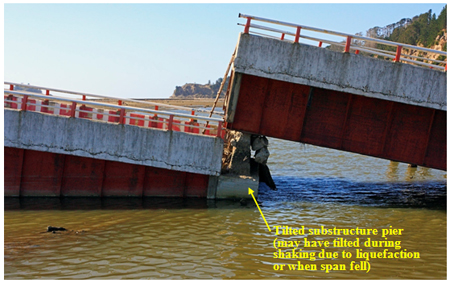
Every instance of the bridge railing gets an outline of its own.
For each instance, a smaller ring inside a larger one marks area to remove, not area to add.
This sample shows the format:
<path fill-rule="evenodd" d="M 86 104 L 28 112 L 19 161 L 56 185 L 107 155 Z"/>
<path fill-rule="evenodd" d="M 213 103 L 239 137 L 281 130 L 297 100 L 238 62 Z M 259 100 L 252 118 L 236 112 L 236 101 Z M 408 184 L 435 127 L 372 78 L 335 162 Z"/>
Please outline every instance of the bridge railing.
<path fill-rule="evenodd" d="M 174 111 L 159 110 L 159 106 L 168 107 L 172 105 L 161 104 L 155 105 L 154 109 L 130 106 L 123 105 L 123 102 L 119 100 L 117 104 L 102 102 L 102 100 L 87 100 L 85 96 L 90 96 L 106 98 L 103 96 L 65 91 L 63 93 L 82 95 L 81 99 L 76 99 L 50 94 L 50 89 L 34 87 L 34 89 L 45 89 L 47 94 L 17 90 L 13 87 L 21 84 L 4 83 L 10 85 L 9 89 L 4 89 L 4 107 L 21 111 L 31 111 L 74 118 L 88 119 L 107 123 L 124 124 L 171 131 L 178 131 L 196 134 L 200 134 L 224 138 L 225 134 L 225 130 L 223 126 L 223 116 L 218 117 L 207 117 L 206 114 L 195 114 L 195 109 L 176 106 Z M 129 99 L 125 100 L 129 102 L 142 102 Z M 192 110 L 190 114 L 185 109 Z M 29 88 L 29 85 L 21 85 Z"/>
<path fill-rule="evenodd" d="M 154 107 L 157 111 L 159 107 L 163 107 L 169 109 L 184 111 L 206 113 L 210 114 L 210 111 L 205 109 L 194 108 L 179 106 L 147 101 L 133 99 L 121 98 L 110 96 L 94 94 L 71 91 L 45 87 L 9 82 L 4 82 L 5 85 L 9 85 L 9 90 L 19 89 L 23 88 L 28 89 L 32 89 L 40 91 L 40 93 L 44 92 L 48 96 L 52 95 L 55 96 L 74 97 L 78 99 L 85 100 L 88 98 L 99 99 L 110 101 L 119 105 L 121 105 L 127 102 L 132 105 L 133 104 L 145 105 L 150 107 Z M 223 113 L 215 111 L 213 114 L 223 116 Z"/>
<path fill-rule="evenodd" d="M 345 53 L 353 51 L 358 55 L 360 51 L 368 54 L 382 56 L 391 59 L 395 62 L 406 62 L 435 69 L 447 71 L 446 52 L 437 50 L 379 39 L 350 34 L 328 30 L 291 23 L 268 19 L 249 15 L 239 14 L 239 18 L 247 18 L 246 24 L 237 23 L 241 26 L 244 26 L 244 33 L 251 33 L 267 37 L 276 38 L 280 40 L 285 40 L 298 43 L 301 38 L 312 41 L 317 41 L 320 48 L 323 43 L 328 44 L 335 45 L 343 47 Z M 322 38 L 318 34 L 317 38 L 300 34 L 302 30 L 343 37 L 343 42 L 339 42 Z M 416 51 L 426 53 L 431 53 L 444 56 L 446 61 L 428 58 L 402 53 L 403 50 L 412 51 Z M 373 48 L 365 46 L 367 42 L 371 42 L 378 44 L 395 47 L 395 52 L 377 48 Z M 263 22 L 276 25 L 280 25 L 285 27 L 294 28 L 294 31 L 282 30 L 271 27 L 254 24 L 254 21 Z M 273 33 L 281 35 L 275 36 L 255 31 L 250 31 L 250 28 Z M 285 39 L 286 35 L 295 37 L 291 40 Z M 432 63 L 423 62 L 421 61 L 427 61 Z"/>

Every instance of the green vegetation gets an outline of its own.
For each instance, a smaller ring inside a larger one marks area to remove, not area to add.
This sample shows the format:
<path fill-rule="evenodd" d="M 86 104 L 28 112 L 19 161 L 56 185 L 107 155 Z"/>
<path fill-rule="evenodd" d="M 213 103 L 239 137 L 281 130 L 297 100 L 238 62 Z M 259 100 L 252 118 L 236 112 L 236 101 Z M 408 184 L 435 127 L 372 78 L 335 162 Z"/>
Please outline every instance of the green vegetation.
<path fill-rule="evenodd" d="M 438 17 L 436 19 L 436 14 L 432 14 L 432 10 L 429 11 L 413 18 L 411 23 L 406 25 L 395 28 L 390 36 L 383 38 L 391 41 L 404 43 L 412 45 L 422 45 L 425 47 L 430 47 L 437 44 L 436 40 L 437 36 L 442 36 L 447 28 L 446 20 L 447 22 L 446 10 L 447 6 L 445 6 Z"/>
<path fill-rule="evenodd" d="M 418 46 L 419 45 L 429 48 L 431 46 L 440 44 L 437 39 L 442 37 L 446 33 L 447 27 L 446 23 L 447 19 L 447 6 L 445 6 L 437 18 L 436 14 L 432 14 L 432 10 L 414 17 L 412 19 L 404 18 L 397 22 L 383 27 L 373 27 L 366 31 L 365 36 L 368 37 L 386 40 Z M 395 47 L 378 44 L 371 42 L 366 42 L 362 40 L 354 39 L 353 40 L 352 44 L 373 48 L 391 51 L 396 51 Z M 337 51 L 343 51 L 343 46 L 331 45 L 326 48 Z M 443 50 L 446 51 L 446 43 L 444 43 Z M 356 35 L 363 36 L 362 32 L 356 34 Z M 345 44 L 345 40 L 341 42 Z"/>
<path fill-rule="evenodd" d="M 447 6 L 445 6 L 440 13 L 438 17 L 430 10 L 411 19 L 405 18 L 395 23 L 382 27 L 373 27 L 366 31 L 366 37 L 381 39 L 401 43 L 446 51 L 447 47 L 446 39 L 447 27 L 446 20 L 447 22 Z M 353 39 L 351 44 L 369 48 L 374 48 L 394 52 L 396 51 L 396 47 L 363 40 Z M 422 62 L 432 58 L 442 61 L 446 61 L 446 56 L 438 56 L 424 52 L 416 52 L 405 50 L 411 56 L 423 57 L 416 60 Z M 341 46 L 333 44 L 327 47 L 331 50 L 342 52 L 344 50 L 343 45 L 346 42 L 343 40 Z M 361 52 L 362 55 L 374 57 L 385 60 L 390 60 L 389 57 L 363 52 Z M 434 65 L 443 65 L 444 63 L 433 62 Z M 360 32 L 355 35 L 361 36 L 364 34 Z"/>
<path fill-rule="evenodd" d="M 432 14 L 432 10 L 414 17 L 411 19 L 403 19 L 396 23 L 382 28 L 378 27 L 371 28 L 366 32 L 366 36 L 378 38 L 395 42 L 403 43 L 417 46 L 430 47 L 434 45 L 438 45 L 439 43 L 437 39 L 443 36 L 446 32 L 447 27 L 446 22 L 446 10 L 447 6 L 446 5 L 436 19 L 436 14 Z M 389 51 L 395 51 L 397 47 L 388 46 L 380 44 L 376 44 L 376 48 Z M 446 51 L 446 42 L 442 49 Z"/>

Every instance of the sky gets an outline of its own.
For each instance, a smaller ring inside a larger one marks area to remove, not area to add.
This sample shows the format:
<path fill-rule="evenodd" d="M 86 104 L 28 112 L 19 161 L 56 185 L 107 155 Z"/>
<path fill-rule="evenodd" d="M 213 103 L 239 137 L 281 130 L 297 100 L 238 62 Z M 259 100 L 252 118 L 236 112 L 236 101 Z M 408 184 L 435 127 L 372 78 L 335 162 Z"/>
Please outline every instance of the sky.
<path fill-rule="evenodd" d="M 4 4 L 4 80 L 6 81 L 95 94 L 127 98 L 168 98 L 177 87 L 187 83 L 209 83 L 223 77 L 240 33 L 244 29 L 236 23 L 245 23 L 245 19 L 238 18 L 239 13 L 352 34 L 365 31 L 374 26 L 383 26 L 394 23 L 403 18 L 410 18 L 430 10 L 438 16 L 446 3 L 429 4 L 412 3 L 408 4 L 340 4 L 336 3 L 320 4 L 293 3 L 283 4 L 264 3 L 252 4 L 227 3 L 217 4 L 155 4 L 151 3 L 131 4 Z"/>

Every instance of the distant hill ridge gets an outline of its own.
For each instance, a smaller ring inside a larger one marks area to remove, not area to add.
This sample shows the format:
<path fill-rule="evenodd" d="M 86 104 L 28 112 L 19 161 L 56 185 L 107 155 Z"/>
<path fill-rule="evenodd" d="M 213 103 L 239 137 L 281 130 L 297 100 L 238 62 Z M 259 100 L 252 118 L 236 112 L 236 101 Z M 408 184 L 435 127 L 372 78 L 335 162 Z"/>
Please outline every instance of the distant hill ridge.
<path fill-rule="evenodd" d="M 222 78 L 218 78 L 214 84 L 211 84 L 210 80 L 207 84 L 187 83 L 182 86 L 176 86 L 175 90 L 170 98 L 174 99 L 193 98 L 215 98 L 220 88 L 220 86 L 223 80 Z M 228 77 L 226 81 L 220 96 L 224 96 L 227 89 L 228 83 Z"/>

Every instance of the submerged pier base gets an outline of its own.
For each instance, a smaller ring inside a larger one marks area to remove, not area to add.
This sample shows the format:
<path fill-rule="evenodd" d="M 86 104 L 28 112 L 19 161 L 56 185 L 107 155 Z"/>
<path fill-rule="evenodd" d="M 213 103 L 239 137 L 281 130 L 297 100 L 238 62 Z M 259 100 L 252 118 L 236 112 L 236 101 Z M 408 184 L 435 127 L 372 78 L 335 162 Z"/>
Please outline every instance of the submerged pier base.
<path fill-rule="evenodd" d="M 217 188 L 216 193 L 216 199 L 234 199 L 251 198 L 251 195 L 248 194 L 248 190 L 249 188 L 253 190 L 256 197 L 258 193 L 259 182 L 259 178 L 257 174 L 251 176 L 237 175 L 229 174 L 225 174 L 220 176 L 219 175 Z"/>

